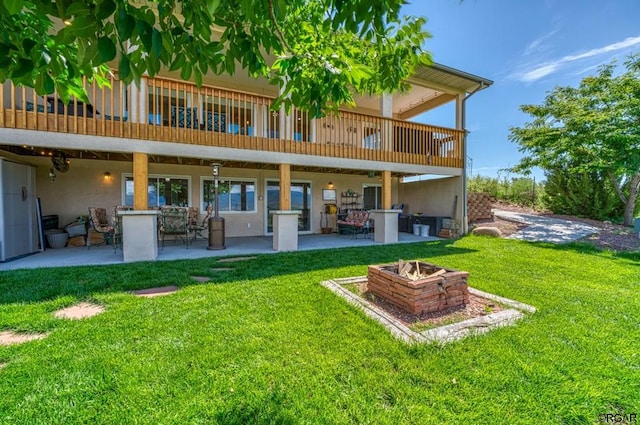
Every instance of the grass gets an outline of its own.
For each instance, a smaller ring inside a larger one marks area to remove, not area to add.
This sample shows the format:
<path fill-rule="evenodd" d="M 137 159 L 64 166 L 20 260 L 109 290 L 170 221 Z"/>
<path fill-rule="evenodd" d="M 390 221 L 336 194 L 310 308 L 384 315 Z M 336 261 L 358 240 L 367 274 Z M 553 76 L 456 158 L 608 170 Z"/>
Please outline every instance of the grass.
<path fill-rule="evenodd" d="M 596 424 L 601 413 L 640 413 L 640 254 L 615 255 L 580 245 L 556 246 L 468 236 L 462 240 L 264 255 L 250 261 L 224 264 L 234 271 L 211 272 L 215 259 L 0 272 L 0 330 L 45 331 L 51 334 L 42 340 L 0 349 L 0 399 L 0 424 L 227 424 L 446 423 L 501 424 L 529 423 Z M 444 346 L 409 346 L 396 340 L 381 326 L 318 284 L 325 279 L 366 275 L 366 265 L 393 262 L 400 258 L 422 260 L 470 272 L 470 284 L 479 289 L 534 305 L 539 310 L 516 325 Z M 85 299 L 107 306 L 105 314 L 75 322 L 53 318 L 52 311 Z M 182 289 L 174 295 L 149 299 L 133 297 L 126 291 L 176 284 Z M 202 284 L 189 280 L 192 275 L 211 276 L 212 282 Z"/>

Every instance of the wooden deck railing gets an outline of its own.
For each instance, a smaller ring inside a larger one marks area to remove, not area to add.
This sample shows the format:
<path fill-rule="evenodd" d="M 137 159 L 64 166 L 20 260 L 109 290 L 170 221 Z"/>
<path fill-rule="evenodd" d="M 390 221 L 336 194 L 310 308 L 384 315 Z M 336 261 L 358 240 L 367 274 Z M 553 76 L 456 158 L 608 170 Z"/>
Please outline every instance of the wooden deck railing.
<path fill-rule="evenodd" d="M 95 84 L 85 84 L 91 103 L 87 105 L 76 100 L 65 106 L 56 94 L 45 98 L 37 96 L 32 89 L 15 86 L 9 82 L 0 86 L 0 127 L 100 136 L 117 137 L 296 154 L 461 168 L 463 131 L 343 111 L 339 115 L 310 120 L 306 112 L 294 108 L 288 117 L 281 111 L 270 111 L 271 98 L 232 90 L 206 86 L 199 88 L 190 83 L 162 78 L 146 79 L 140 86 L 126 85 L 113 77 L 110 88 L 100 88 Z"/>

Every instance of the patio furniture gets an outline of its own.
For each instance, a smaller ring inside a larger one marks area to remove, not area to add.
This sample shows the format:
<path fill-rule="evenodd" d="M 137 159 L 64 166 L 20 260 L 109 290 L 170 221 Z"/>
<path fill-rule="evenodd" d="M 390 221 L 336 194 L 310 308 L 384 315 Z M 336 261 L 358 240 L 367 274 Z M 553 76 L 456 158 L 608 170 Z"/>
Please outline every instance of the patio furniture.
<path fill-rule="evenodd" d="M 187 250 L 189 247 L 189 236 L 188 213 L 188 207 L 163 206 L 160 210 L 161 212 L 161 221 L 160 232 L 162 244 L 162 248 L 164 248 L 166 236 L 172 236 L 184 239 Z"/>
<path fill-rule="evenodd" d="M 89 250 L 92 245 L 106 245 L 109 240 L 114 241 L 116 233 L 114 226 L 109 225 L 105 208 L 93 207 L 89 207 L 90 226 L 94 231 L 103 235 L 103 240 L 96 244 L 91 238 L 87 238 L 87 246 Z M 117 245 L 114 243 L 114 252 L 116 251 Z"/>
<path fill-rule="evenodd" d="M 189 207 L 188 224 L 189 232 L 193 234 L 193 241 L 197 241 L 196 240 L 199 235 L 202 239 L 208 239 L 208 235 L 205 234 L 208 229 L 208 221 L 211 216 L 212 210 L 212 206 L 209 204 L 206 209 L 206 214 L 202 220 L 203 221 L 199 221 L 199 211 L 197 207 Z"/>
<path fill-rule="evenodd" d="M 199 129 L 198 116 L 198 111 L 197 107 L 187 107 L 187 108 L 180 106 L 171 106 L 171 123 L 172 127 L 194 129 Z"/>
<path fill-rule="evenodd" d="M 226 115 L 223 113 L 219 113 L 211 111 L 206 111 L 206 122 L 205 129 L 208 131 L 225 132 L 226 128 Z"/>
<path fill-rule="evenodd" d="M 345 230 L 355 238 L 360 234 L 366 238 L 370 238 L 371 228 L 371 224 L 368 211 L 364 210 L 352 210 L 348 212 L 346 217 L 337 221 L 339 232 Z"/>

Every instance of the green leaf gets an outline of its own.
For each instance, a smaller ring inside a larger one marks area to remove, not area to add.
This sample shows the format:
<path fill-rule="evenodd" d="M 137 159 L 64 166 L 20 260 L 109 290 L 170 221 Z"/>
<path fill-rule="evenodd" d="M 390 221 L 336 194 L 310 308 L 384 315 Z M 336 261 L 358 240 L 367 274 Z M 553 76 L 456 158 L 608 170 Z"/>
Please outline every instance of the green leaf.
<path fill-rule="evenodd" d="M 220 0 L 207 0 L 206 4 L 208 13 L 212 18 L 215 14 L 215 10 L 216 11 L 220 4 Z"/>
<path fill-rule="evenodd" d="M 114 59 L 116 55 L 116 46 L 110 38 L 106 37 L 101 37 L 98 41 L 98 57 L 100 62 L 103 63 L 110 61 Z"/>
<path fill-rule="evenodd" d="M 12 75 L 15 79 L 22 78 L 26 76 L 32 72 L 34 68 L 34 64 L 30 59 L 21 58 L 17 60 L 16 66 L 13 70 Z"/>
<path fill-rule="evenodd" d="M 90 15 L 91 9 L 88 5 L 83 2 L 76 1 L 70 4 L 66 11 L 67 16 L 75 16 L 77 17 Z"/>
<path fill-rule="evenodd" d="M 67 31 L 72 34 L 78 37 L 90 37 L 95 36 L 98 30 L 98 25 L 96 21 L 92 18 L 88 16 L 78 16 L 73 20 L 72 25 L 67 27 Z"/>
<path fill-rule="evenodd" d="M 103 0 L 97 4 L 96 18 L 100 20 L 104 20 L 111 16 L 115 12 L 116 6 L 115 2 L 112 0 Z"/>
<path fill-rule="evenodd" d="M 158 57 L 161 55 L 163 49 L 162 38 L 162 34 L 157 29 L 153 28 L 152 37 L 152 45 L 151 52 L 153 56 Z"/>
<path fill-rule="evenodd" d="M 5 7 L 10 15 L 16 14 L 22 10 L 24 6 L 24 0 L 3 0 L 4 7 Z"/>
<path fill-rule="evenodd" d="M 130 64 L 128 57 L 126 55 L 122 55 L 119 62 L 118 69 L 119 78 L 125 82 L 129 82 L 130 80 L 131 73 Z"/>
<path fill-rule="evenodd" d="M 186 62 L 182 68 L 181 73 L 181 75 L 180 73 L 182 79 L 185 80 L 190 80 L 192 72 L 192 68 L 191 64 L 187 62 L 187 64 Z"/>
<path fill-rule="evenodd" d="M 55 85 L 53 79 L 46 73 L 40 73 L 37 77 L 35 87 L 37 93 L 41 95 L 54 93 Z"/>
<path fill-rule="evenodd" d="M 127 13 L 126 9 L 120 8 L 117 16 L 116 25 L 119 37 L 121 42 L 125 41 L 130 39 L 136 26 L 136 22 L 133 16 Z"/>

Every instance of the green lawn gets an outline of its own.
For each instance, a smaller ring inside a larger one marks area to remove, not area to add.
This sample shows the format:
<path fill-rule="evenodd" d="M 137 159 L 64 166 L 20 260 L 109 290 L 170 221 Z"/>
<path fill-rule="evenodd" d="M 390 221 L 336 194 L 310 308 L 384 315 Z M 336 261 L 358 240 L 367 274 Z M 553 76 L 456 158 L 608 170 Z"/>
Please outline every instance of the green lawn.
<path fill-rule="evenodd" d="M 247 262 L 217 264 L 215 259 L 0 272 L 0 330 L 48 331 L 48 338 L 19 345 L 0 347 L 0 394 L 0 424 L 94 424 L 327 423 L 417 424 L 444 423 L 482 424 L 549 423 L 567 424 L 598 423 L 599 415 L 609 413 L 640 414 L 640 254 L 613 255 L 578 245 L 560 247 L 470 236 L 460 240 L 266 255 Z M 424 260 L 470 272 L 470 284 L 476 288 L 530 304 L 539 310 L 516 325 L 444 346 L 409 346 L 393 338 L 384 328 L 319 284 L 322 280 L 366 274 L 366 265 L 396 261 L 400 258 Z M 105 314 L 78 321 L 54 319 L 52 311 L 86 299 L 107 306 Z M 134 297 L 126 291 L 174 284 L 182 288 L 177 294 L 149 299 Z M 190 275 L 211 275 L 211 283 L 194 283 Z M 229 272 L 210 272 L 212 266 L 235 268 Z"/>

